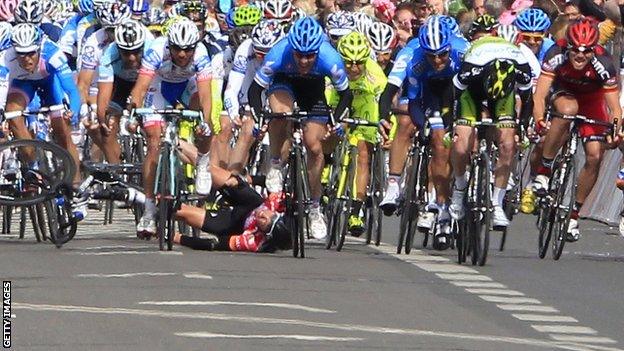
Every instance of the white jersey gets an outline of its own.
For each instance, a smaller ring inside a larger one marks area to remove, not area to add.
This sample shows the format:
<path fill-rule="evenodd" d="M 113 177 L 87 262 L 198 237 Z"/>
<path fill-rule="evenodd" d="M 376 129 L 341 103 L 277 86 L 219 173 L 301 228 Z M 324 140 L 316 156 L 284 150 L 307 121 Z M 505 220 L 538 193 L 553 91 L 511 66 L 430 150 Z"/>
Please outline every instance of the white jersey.
<path fill-rule="evenodd" d="M 541 72 L 541 66 L 539 61 L 535 54 L 531 51 L 532 50 L 522 43 L 519 46 L 520 50 L 524 55 L 526 57 L 529 64 L 532 72 L 534 85 L 539 76 Z"/>
<path fill-rule="evenodd" d="M 262 61 L 255 58 L 251 39 L 245 39 L 237 49 L 232 62 L 232 68 L 229 73 L 228 78 L 228 82 L 224 96 L 224 106 L 231 118 L 239 116 L 240 104 L 248 104 L 247 92 L 255 76 L 256 71 L 261 66 Z"/>
<path fill-rule="evenodd" d="M 104 29 L 99 29 L 87 38 L 82 49 L 82 52 L 78 60 L 78 66 L 79 70 L 97 70 L 104 52 L 111 42 L 112 42 Z"/>
<path fill-rule="evenodd" d="M 143 58 L 140 73 L 159 77 L 163 82 L 178 83 L 188 81 L 191 77 L 196 76 L 198 81 L 209 80 L 212 78 L 212 73 L 211 61 L 207 51 L 204 45 L 197 45 L 193 58 L 189 64 L 185 67 L 180 67 L 174 64 L 172 60 L 169 48 L 167 37 L 160 37 L 153 41 Z"/>

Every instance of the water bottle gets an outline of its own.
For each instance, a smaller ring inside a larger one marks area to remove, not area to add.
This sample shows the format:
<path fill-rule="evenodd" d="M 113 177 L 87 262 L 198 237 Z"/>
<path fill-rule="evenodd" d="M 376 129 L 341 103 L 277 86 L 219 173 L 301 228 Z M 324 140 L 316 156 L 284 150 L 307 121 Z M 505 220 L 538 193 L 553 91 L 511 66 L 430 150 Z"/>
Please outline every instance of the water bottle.
<path fill-rule="evenodd" d="M 448 149 L 451 148 L 452 143 L 452 139 L 451 134 L 450 132 L 446 132 L 443 138 L 443 146 Z"/>

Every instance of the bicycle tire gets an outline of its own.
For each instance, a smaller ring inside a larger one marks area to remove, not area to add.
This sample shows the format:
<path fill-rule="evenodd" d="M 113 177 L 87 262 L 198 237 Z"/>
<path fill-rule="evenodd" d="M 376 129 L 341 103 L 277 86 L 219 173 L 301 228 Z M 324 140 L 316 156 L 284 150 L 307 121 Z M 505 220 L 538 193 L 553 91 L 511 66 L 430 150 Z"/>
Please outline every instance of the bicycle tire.
<path fill-rule="evenodd" d="M 553 175 L 550 179 L 548 190 L 548 194 L 546 198 L 540 200 L 540 209 L 538 217 L 537 224 L 539 230 L 538 235 L 538 255 L 540 259 L 544 259 L 548 251 L 554 228 L 553 224 L 556 218 L 555 217 L 554 205 L 552 197 L 553 189 L 558 188 L 558 184 L 561 160 L 561 156 L 558 154 L 553 163 L 553 167 L 554 171 Z"/>
<path fill-rule="evenodd" d="M 39 204 L 34 205 L 36 213 L 39 230 L 40 234 L 43 241 L 47 241 L 48 240 L 48 236 L 46 220 L 45 208 L 43 203 L 39 203 Z"/>
<path fill-rule="evenodd" d="M 488 152 L 482 152 L 480 158 L 479 174 L 477 205 L 479 209 L 484 209 L 480 218 L 479 225 L 476 229 L 478 230 L 478 234 L 476 243 L 478 252 L 478 266 L 484 266 L 486 262 L 489 248 L 489 237 L 491 225 L 492 213 L 490 175 L 490 160 Z"/>
<path fill-rule="evenodd" d="M 28 212 L 31 223 L 33 227 L 33 234 L 34 234 L 37 241 L 37 242 L 41 242 L 40 226 L 38 222 L 38 219 L 36 211 L 36 206 L 33 205 L 26 208 Z"/>
<path fill-rule="evenodd" d="M 47 216 L 50 236 L 50 240 L 57 248 L 61 248 L 66 243 L 73 239 L 77 228 L 77 222 L 72 217 L 71 205 L 69 201 L 67 201 L 63 195 L 45 202 Z"/>
<path fill-rule="evenodd" d="M 31 140 L 24 139 L 20 140 L 14 140 L 0 144 L 0 151 L 10 148 L 34 148 L 42 171 L 41 176 L 46 175 L 48 179 L 53 175 L 52 181 L 46 184 L 46 188 L 39 187 L 40 191 L 37 195 L 30 197 L 21 199 L 6 195 L 0 196 L 0 205 L 16 206 L 30 206 L 47 200 L 55 195 L 55 190 L 60 186 L 67 184 L 71 184 L 76 171 L 76 166 L 73 159 L 69 153 L 58 145 L 48 142 L 37 140 Z M 50 165 L 54 165 L 54 169 L 50 169 Z"/>
<path fill-rule="evenodd" d="M 161 150 L 159 158 L 158 169 L 158 188 L 157 193 L 158 202 L 157 207 L 158 213 L 157 234 L 159 242 L 159 250 L 164 251 L 167 238 L 170 212 L 170 199 L 171 194 L 170 183 L 170 159 L 171 145 L 164 143 L 161 146 Z"/>
<path fill-rule="evenodd" d="M 466 258 L 468 245 L 467 238 L 468 222 L 464 219 L 457 222 L 453 221 L 455 223 L 453 227 L 453 232 L 455 236 L 456 247 L 457 253 L 457 258 L 458 264 L 462 264 L 466 262 Z"/>
<path fill-rule="evenodd" d="M 3 219 L 2 224 L 2 234 L 10 234 L 11 221 L 12 213 L 12 206 L 2 206 Z"/>
<path fill-rule="evenodd" d="M 576 180 L 577 176 L 576 171 L 576 164 L 574 158 L 570 158 L 565 168 L 561 170 L 565 172 L 557 192 L 557 200 L 554 207 L 555 211 L 555 223 L 553 223 L 554 229 L 554 237 L 552 249 L 553 259 L 555 260 L 559 260 L 562 254 L 565 245 L 567 233 L 569 227 L 571 212 L 575 203 L 576 197 Z M 567 211 L 565 207 L 563 202 L 567 202 Z M 566 201 L 566 194 L 569 199 Z"/>
<path fill-rule="evenodd" d="M 413 211 L 412 204 L 410 200 L 414 189 L 414 184 L 415 182 L 413 174 L 414 162 L 414 157 L 418 157 L 412 147 L 407 159 L 404 173 L 407 178 L 405 182 L 405 188 L 404 195 L 402 202 L 402 206 L 400 218 L 399 235 L 397 246 L 397 254 L 400 254 L 403 248 L 413 217 Z"/>
<path fill-rule="evenodd" d="M 409 219 L 405 239 L 404 254 L 410 254 L 414 241 L 414 237 L 417 231 L 417 220 L 419 208 L 418 198 L 418 194 L 416 190 L 416 186 L 420 175 L 420 168 L 422 164 L 421 155 L 418 150 L 416 150 L 412 159 L 412 164 L 411 173 L 408 179 L 411 180 L 407 183 L 406 197 Z"/>
<path fill-rule="evenodd" d="M 299 251 L 299 258 L 305 258 L 305 239 L 307 226 L 306 205 L 306 188 L 305 181 L 307 178 L 307 173 L 301 149 L 297 148 L 295 151 L 296 159 L 296 174 L 297 172 L 296 182 L 297 215 L 297 227 Z"/>
<path fill-rule="evenodd" d="M 19 235 L 19 239 L 23 239 L 26 231 L 26 226 L 27 222 L 26 217 L 26 207 L 20 207 L 20 212 Z"/>
<path fill-rule="evenodd" d="M 344 187 L 344 193 L 340 195 L 344 200 L 342 201 L 343 207 L 340 213 L 340 218 L 342 222 L 340 224 L 340 238 L 336 248 L 337 251 L 341 251 L 345 243 L 348 232 L 348 222 L 351 214 L 355 189 L 353 189 L 357 167 L 358 150 L 356 146 L 349 149 L 349 163 L 347 169 L 346 181 Z"/>
<path fill-rule="evenodd" d="M 338 199 L 336 226 L 335 225 L 337 236 L 336 251 L 341 251 L 345 242 L 348 224 L 348 215 L 347 208 L 350 207 L 349 204 L 350 201 L 345 199 Z"/>
<path fill-rule="evenodd" d="M 372 179 L 371 184 L 372 189 L 371 194 L 371 203 L 369 209 L 370 216 L 372 217 L 369 224 L 367 232 L 371 233 L 368 237 L 374 237 L 375 246 L 379 246 L 381 242 L 383 219 L 383 212 L 381 209 L 380 204 L 384 196 L 383 191 L 385 183 L 385 164 L 384 152 L 380 145 L 377 144 L 374 156 L 371 179 Z M 369 239 L 367 243 L 371 243 Z"/>

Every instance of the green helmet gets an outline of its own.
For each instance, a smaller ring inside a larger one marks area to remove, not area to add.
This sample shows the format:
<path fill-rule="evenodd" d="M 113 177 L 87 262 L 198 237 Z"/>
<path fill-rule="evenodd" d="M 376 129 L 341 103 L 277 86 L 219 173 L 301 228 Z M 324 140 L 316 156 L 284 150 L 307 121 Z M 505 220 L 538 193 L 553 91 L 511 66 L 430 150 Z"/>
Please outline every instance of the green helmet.
<path fill-rule="evenodd" d="M 237 27 L 244 26 L 253 26 L 260 22 L 262 18 L 262 12 L 260 8 L 253 6 L 249 5 L 245 5 L 235 9 L 233 19 L 234 23 Z"/>
<path fill-rule="evenodd" d="M 180 15 L 176 15 L 167 19 L 162 25 L 161 30 L 162 36 L 167 36 L 168 30 L 171 25 L 176 22 L 180 20 L 186 19 L 186 17 Z"/>
<path fill-rule="evenodd" d="M 485 14 L 478 17 L 473 21 L 471 29 L 471 34 L 479 32 L 490 32 L 495 29 L 498 25 L 498 21 L 492 16 L 488 14 Z"/>
<path fill-rule="evenodd" d="M 369 43 L 365 35 L 359 32 L 352 32 L 342 37 L 339 41 L 338 40 L 337 49 L 339 53 L 345 61 L 361 61 L 366 59 L 370 57 L 371 48 Z"/>
<path fill-rule="evenodd" d="M 488 99 L 494 100 L 498 100 L 510 94 L 513 94 L 516 77 L 515 72 L 515 65 L 513 62 L 506 60 L 499 60 L 497 59 L 490 64 L 490 70 L 489 74 L 485 80 L 485 89 Z"/>

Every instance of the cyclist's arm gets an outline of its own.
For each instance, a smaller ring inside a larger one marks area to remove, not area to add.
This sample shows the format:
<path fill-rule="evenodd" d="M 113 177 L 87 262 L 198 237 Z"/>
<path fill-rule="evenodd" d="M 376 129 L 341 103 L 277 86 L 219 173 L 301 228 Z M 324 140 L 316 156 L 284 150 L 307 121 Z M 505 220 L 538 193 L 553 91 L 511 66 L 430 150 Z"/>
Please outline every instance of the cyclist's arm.
<path fill-rule="evenodd" d="M 533 116 L 536 123 L 543 121 L 545 117 L 546 107 L 546 99 L 551 87 L 555 77 L 547 73 L 543 72 L 538 79 L 533 97 Z"/>
<path fill-rule="evenodd" d="M 334 115 L 330 115 L 329 124 L 333 126 L 336 124 L 335 120 L 339 120 L 346 116 L 346 114 L 353 100 L 353 95 L 350 89 L 348 88 L 341 91 L 337 91 L 339 98 L 338 104 L 337 104 Z"/>
<path fill-rule="evenodd" d="M 389 81 L 379 99 L 379 116 L 380 120 L 382 119 L 389 120 L 392 103 L 395 95 L 399 92 L 400 88 Z"/>
<path fill-rule="evenodd" d="M 212 99 L 212 78 L 205 78 L 203 79 L 198 79 L 197 84 L 199 100 L 202 111 L 204 115 L 204 122 L 208 123 L 213 130 L 211 115 Z"/>
<path fill-rule="evenodd" d="M 87 102 L 89 101 L 89 88 L 94 77 L 95 71 L 91 69 L 86 69 L 84 68 L 80 70 L 78 76 L 77 85 L 82 101 Z"/>
<path fill-rule="evenodd" d="M 10 73 L 8 68 L 3 66 L 0 66 L 0 109 L 4 109 L 5 107 L 8 93 L 9 85 L 9 73 Z"/>
<path fill-rule="evenodd" d="M 97 107 L 97 118 L 100 123 L 105 123 L 106 119 L 106 113 L 107 109 L 112 97 L 113 91 L 113 82 L 98 82 Z"/>
<path fill-rule="evenodd" d="M 257 117 L 262 111 L 262 92 L 266 89 L 262 86 L 254 79 L 252 82 L 248 91 L 248 101 L 253 113 L 253 115 Z"/>
<path fill-rule="evenodd" d="M 142 107 L 143 105 L 146 93 L 150 86 L 153 78 L 153 74 L 142 72 L 140 72 L 130 95 L 130 103 L 135 105 L 135 107 Z"/>
<path fill-rule="evenodd" d="M 529 120 L 529 117 L 533 110 L 532 89 L 532 71 L 530 65 L 527 63 L 520 65 L 516 68 L 516 85 L 518 88 L 518 94 L 521 100 L 521 108 L 519 118 L 521 122 L 525 122 Z"/>
<path fill-rule="evenodd" d="M 245 74 L 232 70 L 228 76 L 228 83 L 224 95 L 224 104 L 229 116 L 231 119 L 235 118 L 239 116 L 239 103 L 238 96 L 243 84 L 245 78 Z"/>
<path fill-rule="evenodd" d="M 618 125 L 621 125 L 622 121 L 622 109 L 619 103 L 619 91 L 616 89 L 611 89 L 606 91 L 604 95 L 607 106 L 611 113 L 611 117 L 618 120 Z"/>

